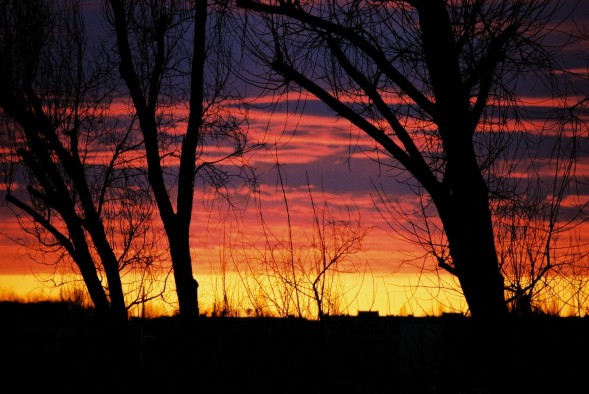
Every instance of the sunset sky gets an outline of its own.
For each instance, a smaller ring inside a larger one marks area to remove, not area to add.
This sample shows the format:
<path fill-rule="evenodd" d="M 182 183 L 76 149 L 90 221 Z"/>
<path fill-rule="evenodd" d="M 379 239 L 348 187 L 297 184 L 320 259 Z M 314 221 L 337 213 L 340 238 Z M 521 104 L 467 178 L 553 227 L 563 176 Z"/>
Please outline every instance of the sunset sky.
<path fill-rule="evenodd" d="M 236 207 L 230 207 L 220 199 L 198 199 L 203 194 L 197 185 L 195 196 L 195 212 L 192 224 L 193 265 L 196 279 L 200 282 L 202 299 L 209 299 L 220 285 L 215 275 L 222 271 L 220 261 L 226 262 L 227 271 L 246 271 L 243 265 L 244 253 L 231 251 L 252 248 L 264 241 L 264 231 L 257 206 L 261 203 L 263 219 L 276 238 L 284 240 L 288 233 L 288 219 L 276 165 L 278 162 L 287 199 L 294 238 L 301 248 L 312 234 L 313 213 L 309 192 L 309 187 L 315 206 L 327 205 L 330 213 L 341 220 L 360 218 L 362 227 L 368 231 L 360 251 L 349 256 L 348 265 L 352 264 L 364 274 L 343 275 L 345 286 L 352 289 L 349 294 L 350 313 L 365 309 L 379 310 L 381 314 L 412 313 L 439 313 L 439 304 L 432 302 L 429 286 L 438 288 L 433 261 L 423 259 L 424 250 L 395 236 L 379 212 L 385 208 L 379 202 L 377 187 L 386 191 L 388 197 L 408 207 L 415 206 L 416 196 L 405 186 L 401 185 L 376 163 L 372 153 L 373 143 L 368 137 L 358 134 L 346 120 L 338 119 L 312 96 L 303 97 L 306 102 L 303 110 L 295 108 L 300 97 L 296 93 L 278 98 L 283 104 L 273 107 L 267 104 L 276 103 L 277 98 L 268 95 L 245 98 L 252 106 L 248 113 L 248 134 L 276 147 L 270 151 L 255 151 L 248 155 L 249 162 L 255 169 L 260 184 L 256 196 L 240 184 L 228 188 Z M 49 291 L 47 285 L 35 279 L 32 274 L 48 274 L 52 269 L 34 262 L 28 255 L 28 250 L 12 241 L 24 236 L 11 207 L 4 201 L 4 182 L 0 190 L 0 295 L 13 293 L 21 295 Z M 526 91 L 519 92 L 523 104 L 530 106 L 530 112 L 538 114 L 538 124 L 543 122 L 542 113 L 550 108 L 550 100 L 539 86 L 524 83 Z M 571 68 L 587 78 L 588 45 L 581 51 L 576 45 L 568 52 L 576 57 L 569 62 Z M 100 9 L 95 1 L 82 1 L 90 30 L 100 29 Z M 589 7 L 579 7 L 570 25 L 561 27 L 589 31 Z M 440 304 L 463 310 L 464 303 L 454 290 L 438 295 Z M 589 157 L 580 157 L 577 168 L 586 174 L 589 169 Z M 589 190 L 580 190 L 579 200 L 588 200 Z M 417 293 L 413 293 L 418 282 L 425 286 Z M 444 283 L 452 288 L 453 280 L 444 277 Z M 240 276 L 231 276 L 229 280 L 236 285 Z M 429 275 L 422 275 L 424 266 Z M 584 51 L 584 59 L 577 56 Z"/>

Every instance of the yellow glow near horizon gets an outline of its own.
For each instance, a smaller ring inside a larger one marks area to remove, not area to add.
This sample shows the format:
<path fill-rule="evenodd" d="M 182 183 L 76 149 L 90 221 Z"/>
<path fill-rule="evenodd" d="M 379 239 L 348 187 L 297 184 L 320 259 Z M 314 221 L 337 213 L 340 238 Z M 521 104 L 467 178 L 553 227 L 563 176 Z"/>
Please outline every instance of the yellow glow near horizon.
<path fill-rule="evenodd" d="M 396 274 L 367 276 L 362 279 L 355 275 L 344 276 L 338 285 L 339 299 L 341 307 L 337 314 L 354 316 L 360 311 L 377 311 L 380 316 L 437 316 L 447 312 L 467 313 L 467 306 L 455 280 L 447 274 L 421 273 L 394 273 Z M 256 316 L 251 303 L 252 289 L 247 289 L 243 282 L 244 278 L 233 272 L 225 275 L 225 291 L 223 291 L 223 276 L 216 274 L 197 275 L 199 283 L 199 306 L 203 315 L 220 314 L 225 299 L 231 316 Z M 71 288 L 54 286 L 31 274 L 0 275 L 0 301 L 10 301 L 31 302 L 47 300 L 63 300 L 68 294 L 72 294 Z M 544 312 L 560 316 L 585 316 L 589 310 L 585 294 L 589 294 L 589 281 L 584 279 L 582 288 L 572 288 L 566 284 L 550 289 L 540 296 L 537 302 Z M 176 313 L 177 304 L 172 286 L 168 286 L 165 296 L 145 303 L 145 317 L 171 316 Z M 265 316 L 281 316 L 272 300 L 266 299 L 265 308 L 259 312 Z M 315 311 L 311 310 L 314 305 L 312 300 L 306 299 L 301 302 L 308 308 L 305 317 L 313 320 L 317 317 Z M 129 316 L 142 316 L 142 306 L 135 306 L 129 310 Z M 258 293 L 253 297 L 263 297 Z"/>
<path fill-rule="evenodd" d="M 403 273 L 390 275 L 367 277 L 360 283 L 361 278 L 351 275 L 343 278 L 339 287 L 341 307 L 339 314 L 356 315 L 358 311 L 377 311 L 380 316 L 393 315 L 403 315 L 426 316 L 439 315 L 443 312 L 466 311 L 466 304 L 457 289 L 439 290 L 432 294 L 434 275 L 421 275 L 421 279 L 415 274 Z M 232 312 L 241 316 L 255 315 L 248 301 L 248 289 L 238 285 L 239 275 L 229 272 L 225 278 L 225 292 L 223 292 L 222 276 L 218 275 L 199 275 L 199 301 L 201 313 L 211 315 L 215 309 L 218 314 L 225 294 Z M 21 275 L 0 275 L 0 300 L 19 301 L 24 302 L 46 300 L 58 300 L 62 298 L 60 287 L 53 287 L 31 274 Z M 166 301 L 156 300 L 146 303 L 147 316 L 173 315 L 175 311 L 175 301 L 173 291 L 169 291 L 165 296 Z M 268 308 L 262 312 L 266 315 L 275 316 L 279 314 L 271 306 L 273 300 L 268 300 Z M 142 313 L 138 307 L 130 310 L 130 316 L 138 316 Z M 312 300 L 304 300 L 308 304 L 313 305 Z M 418 280 L 421 280 L 421 286 L 417 286 Z"/>
<path fill-rule="evenodd" d="M 29 274 L 2 274 L 0 277 L 0 300 L 7 301 L 21 301 L 25 302 L 49 299 L 57 299 L 59 295 L 59 289 L 45 285 L 35 275 Z"/>

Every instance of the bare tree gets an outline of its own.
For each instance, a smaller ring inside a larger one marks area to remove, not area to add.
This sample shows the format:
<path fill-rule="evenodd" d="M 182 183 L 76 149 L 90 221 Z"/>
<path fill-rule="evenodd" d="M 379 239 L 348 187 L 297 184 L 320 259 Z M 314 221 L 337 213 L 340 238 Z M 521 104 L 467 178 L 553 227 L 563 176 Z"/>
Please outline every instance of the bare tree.
<path fill-rule="evenodd" d="M 84 27 L 78 3 L 74 1 L 54 3 L 41 0 L 28 2 L 6 0 L 0 2 L 0 85 L 0 116 L 2 120 L 2 165 L 6 191 L 5 199 L 11 204 L 24 231 L 33 237 L 22 242 L 45 255 L 50 252 L 57 269 L 68 271 L 72 268 L 81 275 L 98 315 L 109 319 L 127 320 L 127 308 L 135 303 L 146 276 L 157 271 L 159 256 L 156 252 L 157 232 L 152 232 L 151 219 L 154 209 L 144 181 L 144 172 L 135 157 L 137 139 L 130 130 L 123 130 L 107 116 L 112 88 L 100 66 L 89 59 Z M 130 277 L 140 270 L 139 281 L 122 282 L 122 276 Z"/>
<path fill-rule="evenodd" d="M 367 264 L 358 260 L 356 254 L 362 250 L 362 243 L 371 228 L 362 225 L 360 213 L 354 207 L 344 206 L 342 201 L 337 202 L 338 207 L 332 207 L 324 196 L 320 205 L 316 202 L 315 192 L 307 175 L 306 191 L 295 187 L 288 187 L 281 167 L 277 162 L 276 169 L 278 178 L 277 193 L 283 204 L 283 224 L 275 223 L 276 215 L 270 224 L 262 199 L 265 193 L 258 189 L 256 204 L 262 233 L 257 242 L 246 234 L 237 234 L 238 242 L 231 248 L 230 255 L 241 282 L 236 284 L 243 286 L 248 303 L 258 315 L 272 313 L 282 317 L 293 316 L 320 320 L 325 316 L 343 314 L 356 299 L 366 273 Z M 292 209 L 290 201 L 297 199 L 300 205 L 302 197 L 288 196 L 292 194 L 307 193 L 306 207 L 296 211 Z M 355 277 L 358 281 L 351 287 L 351 281 L 343 282 L 346 276 Z"/>
<path fill-rule="evenodd" d="M 492 196 L 499 191 L 495 181 L 509 179 L 508 167 L 497 161 L 499 154 L 513 148 L 509 137 L 523 130 L 517 122 L 521 107 L 517 92 L 523 76 L 539 70 L 555 70 L 554 54 L 543 46 L 547 34 L 555 29 L 558 1 L 487 1 L 475 0 L 462 2 L 428 1 L 301 1 L 279 0 L 265 2 L 238 0 L 237 6 L 253 11 L 252 20 L 259 22 L 262 14 L 266 23 L 249 23 L 250 34 L 242 41 L 257 60 L 261 60 L 275 72 L 277 84 L 285 82 L 288 89 L 295 85 L 310 92 L 376 142 L 378 162 L 387 172 L 418 192 L 425 217 L 432 220 L 430 229 L 438 228 L 444 232 L 440 243 L 425 242 L 434 249 L 439 267 L 457 276 L 473 317 L 494 318 L 505 316 L 508 311 L 504 296 L 505 284 L 497 254 L 493 223 Z"/>
<path fill-rule="evenodd" d="M 197 282 L 194 278 L 190 248 L 190 232 L 196 180 L 219 191 L 232 175 L 230 166 L 235 164 L 233 175 L 245 175 L 248 171 L 242 155 L 250 147 L 241 125 L 242 119 L 233 96 L 227 93 L 227 83 L 231 76 L 230 49 L 223 40 L 222 30 L 224 18 L 224 5 L 212 5 L 206 0 L 192 2 L 169 0 L 134 1 L 130 0 L 109 0 L 107 13 L 108 19 L 116 35 L 116 50 L 120 74 L 126 85 L 127 93 L 133 104 L 143 137 L 150 184 L 168 240 L 181 316 L 190 319 L 198 316 Z"/>

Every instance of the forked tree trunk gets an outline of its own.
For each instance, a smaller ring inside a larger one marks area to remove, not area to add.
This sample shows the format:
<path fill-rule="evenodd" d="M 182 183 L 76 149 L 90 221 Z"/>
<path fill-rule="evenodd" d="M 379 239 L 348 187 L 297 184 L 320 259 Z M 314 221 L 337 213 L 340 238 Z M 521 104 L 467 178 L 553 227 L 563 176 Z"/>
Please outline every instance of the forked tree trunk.
<path fill-rule="evenodd" d="M 99 254 L 102 261 L 108 286 L 108 295 L 110 303 L 111 314 L 111 318 L 116 321 L 127 321 L 128 317 L 120 273 L 117 259 L 113 251 L 104 235 L 104 227 L 100 224 L 96 226 L 101 228 L 102 232 L 98 232 L 94 238 L 94 241 Z M 99 238 L 101 242 L 97 242 Z"/>
<path fill-rule="evenodd" d="M 128 18 L 125 2 L 118 0 L 110 0 L 117 37 L 117 47 L 120 58 L 119 71 L 127 86 L 135 107 L 143 135 L 148 169 L 148 177 L 168 240 L 181 318 L 186 321 L 194 320 L 199 315 L 197 292 L 199 286 L 193 276 L 189 239 L 193 203 L 196 160 L 196 151 L 200 142 L 203 112 L 204 90 L 204 65 L 206 49 L 207 0 L 198 0 L 194 2 L 194 18 L 193 55 L 191 67 L 191 73 L 188 125 L 183 137 L 177 183 L 176 211 L 168 193 L 168 186 L 164 178 L 161 159 L 168 152 L 160 152 L 159 129 L 157 107 L 161 87 L 160 83 L 167 59 L 166 32 L 170 26 L 165 24 L 165 18 L 161 21 L 154 38 L 157 42 L 157 52 L 152 59 L 135 57 L 131 47 L 128 28 L 132 23 Z M 151 73 L 149 87 L 146 92 L 135 69 L 137 61 L 149 62 L 153 61 L 155 65 Z"/>

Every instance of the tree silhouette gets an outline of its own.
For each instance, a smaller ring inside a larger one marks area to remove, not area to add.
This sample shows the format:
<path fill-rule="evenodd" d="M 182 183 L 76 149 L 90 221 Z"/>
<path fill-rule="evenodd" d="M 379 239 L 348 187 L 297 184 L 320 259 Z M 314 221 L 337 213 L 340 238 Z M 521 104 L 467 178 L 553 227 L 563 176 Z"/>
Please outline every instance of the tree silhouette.
<path fill-rule="evenodd" d="M 499 153 L 510 149 L 509 140 L 502 137 L 512 131 L 507 128 L 510 119 L 517 119 L 519 104 L 516 94 L 520 76 L 530 70 L 554 68 L 552 55 L 542 45 L 557 8 L 549 1 L 486 1 L 446 2 L 441 0 L 427 1 L 376 1 L 358 2 L 277 0 L 266 2 L 238 0 L 237 5 L 253 12 L 248 24 L 249 34 L 242 41 L 256 60 L 262 61 L 272 69 L 277 77 L 274 82 L 292 89 L 294 85 L 308 91 L 375 141 L 378 162 L 390 174 L 418 191 L 425 216 L 434 228 L 433 209 L 443 231 L 443 241 L 429 245 L 439 266 L 457 277 L 473 318 L 498 318 L 508 314 L 504 293 L 504 280 L 497 255 L 492 213 L 493 175 Z"/>
<path fill-rule="evenodd" d="M 1 161 L 6 189 L 6 200 L 14 207 L 21 226 L 37 242 L 32 244 L 25 240 L 26 245 L 42 253 L 44 262 L 51 251 L 57 270 L 69 271 L 68 261 L 72 261 L 82 277 L 98 315 L 108 319 L 127 320 L 127 308 L 137 301 L 131 298 L 143 285 L 150 272 L 157 271 L 159 256 L 155 248 L 157 232 L 150 225 L 153 208 L 144 180 L 143 170 L 132 157 L 138 139 L 128 130 L 123 130 L 107 116 L 112 88 L 102 68 L 86 52 L 87 41 L 78 3 L 72 1 L 56 5 L 43 0 L 24 2 L 6 0 L 0 3 L 0 82 L 3 87 L 0 93 L 1 140 L 3 149 Z M 139 281 L 123 282 L 121 276 L 130 277 L 140 270 Z"/>
<path fill-rule="evenodd" d="M 355 259 L 354 255 L 362 250 L 362 242 L 371 229 L 361 224 L 361 218 L 357 208 L 332 208 L 324 196 L 322 203 L 314 194 L 308 175 L 307 182 L 308 206 L 305 210 L 310 215 L 306 229 L 294 224 L 302 219 L 291 211 L 288 194 L 283 176 L 283 170 L 277 160 L 276 169 L 284 207 L 283 211 L 287 229 L 283 234 L 268 223 L 268 215 L 264 213 L 262 198 L 258 196 L 256 203 L 263 234 L 263 246 L 248 243 L 247 234 L 238 236 L 241 244 L 238 248 L 245 255 L 236 261 L 235 266 L 241 269 L 239 275 L 245 288 L 248 301 L 257 313 L 271 311 L 281 317 L 295 316 L 301 318 L 322 320 L 325 316 L 343 314 L 349 310 L 350 306 L 356 299 L 361 283 L 356 283 L 349 289 L 343 282 L 343 276 L 352 274 L 360 277 L 359 282 L 363 281 L 368 268 L 361 262 Z M 298 203 L 302 202 L 299 196 Z"/>
<path fill-rule="evenodd" d="M 234 164 L 241 175 L 248 175 L 247 165 L 241 159 L 244 152 L 254 147 L 248 144 L 234 100 L 225 92 L 231 69 L 227 59 L 230 55 L 219 32 L 223 25 L 223 4 L 216 9 L 205 0 L 199 0 L 189 4 L 184 1 L 133 1 L 109 0 L 108 5 L 108 19 L 115 32 L 118 68 L 134 108 L 144 140 L 144 146 L 149 181 L 168 240 L 181 316 L 190 319 L 198 316 L 197 282 L 194 278 L 190 248 L 190 228 L 194 201 L 195 177 L 218 191 L 231 177 L 230 165 Z"/>

